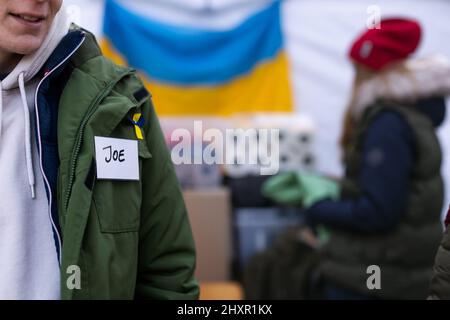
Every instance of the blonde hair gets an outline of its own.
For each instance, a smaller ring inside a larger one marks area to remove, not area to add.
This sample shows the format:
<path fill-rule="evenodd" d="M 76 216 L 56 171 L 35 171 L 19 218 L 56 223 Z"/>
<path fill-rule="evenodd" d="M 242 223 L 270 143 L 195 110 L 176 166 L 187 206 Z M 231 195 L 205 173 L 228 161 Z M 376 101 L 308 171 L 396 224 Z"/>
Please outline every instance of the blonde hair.
<path fill-rule="evenodd" d="M 355 70 L 355 75 L 349 102 L 346 109 L 343 122 L 343 127 L 340 139 L 340 145 L 344 150 L 350 144 L 354 129 L 358 120 L 355 117 L 355 108 L 357 108 L 361 92 L 361 88 L 364 84 L 375 76 L 380 79 L 384 86 L 389 90 L 389 87 L 393 85 L 388 79 L 390 74 L 395 72 L 409 78 L 418 92 L 418 85 L 411 73 L 411 71 L 407 66 L 407 60 L 401 60 L 403 61 L 391 65 L 379 71 L 373 71 L 360 64 L 354 64 Z"/>

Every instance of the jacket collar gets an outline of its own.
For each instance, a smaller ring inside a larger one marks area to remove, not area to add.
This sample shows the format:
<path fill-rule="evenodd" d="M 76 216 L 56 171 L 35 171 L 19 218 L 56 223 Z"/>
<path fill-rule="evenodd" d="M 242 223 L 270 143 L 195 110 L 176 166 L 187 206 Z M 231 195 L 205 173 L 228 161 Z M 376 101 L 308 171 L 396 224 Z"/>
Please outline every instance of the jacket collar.
<path fill-rule="evenodd" d="M 79 29 L 75 29 L 70 31 L 60 42 L 59 44 L 48 59 L 41 70 L 42 70 L 44 77 L 49 72 L 54 69 L 59 67 L 57 72 L 56 70 L 53 76 L 57 76 L 63 71 L 65 66 L 69 61 L 67 58 L 70 54 L 73 54 L 74 50 L 80 45 L 86 36 L 84 31 Z"/>
<path fill-rule="evenodd" d="M 373 77 L 363 83 L 358 91 L 353 108 L 353 116 L 358 120 L 366 109 L 378 101 L 383 100 L 405 103 L 411 105 L 415 105 L 418 100 L 425 98 L 450 95 L 450 64 L 444 57 L 436 55 L 421 59 L 411 59 L 405 63 L 406 72 L 399 71 L 395 70 L 388 73 L 380 74 Z"/>

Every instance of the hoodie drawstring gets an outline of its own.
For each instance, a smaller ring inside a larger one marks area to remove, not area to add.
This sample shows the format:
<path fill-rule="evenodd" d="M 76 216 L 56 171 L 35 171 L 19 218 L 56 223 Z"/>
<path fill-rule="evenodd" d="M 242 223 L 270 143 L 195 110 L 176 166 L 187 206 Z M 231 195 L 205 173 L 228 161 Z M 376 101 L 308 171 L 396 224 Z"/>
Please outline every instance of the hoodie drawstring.
<path fill-rule="evenodd" d="M 30 111 L 27 100 L 25 88 L 24 73 L 26 72 L 21 72 L 18 79 L 20 92 L 21 96 L 24 115 L 25 125 L 25 137 L 24 141 L 25 145 L 25 152 L 27 169 L 29 185 L 31 190 L 31 195 L 32 199 L 35 199 L 35 179 L 33 163 L 33 159 L 31 149 L 32 138 L 31 133 L 30 115 Z"/>

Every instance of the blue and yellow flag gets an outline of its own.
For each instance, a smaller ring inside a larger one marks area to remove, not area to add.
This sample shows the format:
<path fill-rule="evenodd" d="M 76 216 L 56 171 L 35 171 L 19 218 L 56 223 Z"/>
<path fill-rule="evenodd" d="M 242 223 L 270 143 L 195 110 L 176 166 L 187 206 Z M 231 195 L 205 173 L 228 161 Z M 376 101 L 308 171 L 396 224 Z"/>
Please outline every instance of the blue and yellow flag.
<path fill-rule="evenodd" d="M 141 71 L 153 96 L 158 114 L 167 116 L 200 115 L 228 115 L 244 112 L 292 112 L 292 101 L 289 80 L 287 56 L 284 50 L 280 19 L 280 2 L 276 1 L 247 18 L 238 25 L 228 30 L 207 30 L 167 24 L 141 15 L 127 8 L 116 0 L 107 0 L 105 7 L 103 53 L 118 63 L 129 65 Z"/>

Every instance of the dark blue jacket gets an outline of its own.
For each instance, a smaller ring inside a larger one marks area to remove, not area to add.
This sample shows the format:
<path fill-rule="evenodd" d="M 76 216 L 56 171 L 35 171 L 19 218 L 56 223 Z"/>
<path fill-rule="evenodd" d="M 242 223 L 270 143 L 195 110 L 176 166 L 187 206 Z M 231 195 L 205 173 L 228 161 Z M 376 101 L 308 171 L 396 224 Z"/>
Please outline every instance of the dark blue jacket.
<path fill-rule="evenodd" d="M 308 215 L 314 223 L 319 223 L 351 231 L 368 233 L 379 232 L 385 232 L 395 227 L 406 210 L 409 178 L 414 158 L 414 147 L 415 141 L 412 130 L 402 116 L 394 111 L 384 111 L 377 117 L 369 127 L 364 145 L 362 166 L 360 171 L 359 182 L 364 194 L 359 199 L 353 200 L 342 199 L 341 201 L 324 200 L 316 204 L 308 211 Z M 439 126 L 445 118 L 445 100 L 439 97 L 419 100 L 415 106 L 431 119 L 435 127 Z"/>
<path fill-rule="evenodd" d="M 70 58 L 79 48 L 85 38 L 85 32 L 81 30 L 73 30 L 64 37 L 42 68 L 37 76 L 42 79 L 39 84 L 36 93 L 36 117 L 35 122 L 37 145 L 44 178 L 46 194 L 51 210 L 52 228 L 59 260 L 61 256 L 62 239 L 57 208 L 57 196 L 56 192 L 57 186 L 57 179 L 59 164 L 57 137 L 58 108 L 61 95 L 73 69 L 70 63 Z"/>

